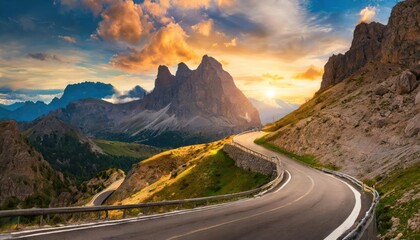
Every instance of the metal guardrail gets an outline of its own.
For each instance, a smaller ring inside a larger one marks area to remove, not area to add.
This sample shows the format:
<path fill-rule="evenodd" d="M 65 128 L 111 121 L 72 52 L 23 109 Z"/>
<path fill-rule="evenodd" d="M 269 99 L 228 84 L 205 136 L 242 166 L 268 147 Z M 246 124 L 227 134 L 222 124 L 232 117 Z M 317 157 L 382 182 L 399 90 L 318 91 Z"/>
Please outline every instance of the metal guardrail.
<path fill-rule="evenodd" d="M 368 210 L 365 214 L 364 218 L 359 221 L 355 228 L 346 235 L 342 236 L 342 240 L 357 240 L 361 239 L 364 233 L 373 219 L 374 219 L 374 211 L 380 199 L 379 193 L 373 188 L 366 185 L 362 182 L 352 176 L 342 173 L 323 168 L 317 168 L 318 170 L 344 178 L 350 181 L 361 188 L 364 191 L 368 191 L 372 193 L 373 197 L 372 204 Z"/>
<path fill-rule="evenodd" d="M 258 188 L 238 193 L 207 197 L 197 198 L 178 200 L 155 202 L 141 203 L 137 204 L 123 205 L 92 206 L 86 207 L 71 207 L 49 208 L 36 208 L 28 209 L 6 210 L 0 211 L 0 218 L 9 217 L 18 217 L 18 224 L 19 222 L 19 217 L 40 216 L 40 225 L 43 225 L 43 217 L 55 214 L 93 213 L 91 212 L 98 212 L 98 219 L 100 219 L 100 212 L 106 212 L 106 220 L 108 217 L 108 211 L 119 210 L 123 211 L 123 219 L 126 215 L 126 210 L 133 209 L 140 209 L 154 207 L 174 206 L 178 205 L 179 206 L 185 204 L 199 204 L 205 203 L 206 206 L 212 201 L 226 200 L 238 198 L 256 194 L 261 192 L 268 191 L 278 185 L 282 181 L 284 173 L 280 165 L 280 161 L 277 162 L 276 178 L 268 183 Z M 247 152 L 251 153 L 268 161 L 273 161 L 268 156 L 261 154 L 234 142 L 235 146 Z"/>

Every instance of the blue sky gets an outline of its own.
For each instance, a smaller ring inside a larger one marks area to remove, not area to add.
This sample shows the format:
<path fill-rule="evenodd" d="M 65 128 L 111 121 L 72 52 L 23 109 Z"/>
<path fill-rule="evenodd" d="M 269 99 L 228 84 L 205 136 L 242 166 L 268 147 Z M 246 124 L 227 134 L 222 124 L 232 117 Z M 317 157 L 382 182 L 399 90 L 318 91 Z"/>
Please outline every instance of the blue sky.
<path fill-rule="evenodd" d="M 26 99 L 35 101 L 38 89 L 53 89 L 62 90 L 67 84 L 85 81 L 100 81 L 112 84 L 122 91 L 140 85 L 149 90 L 153 89 L 157 66 L 161 64 L 168 65 L 174 73 L 177 62 L 184 61 L 194 70 L 203 54 L 209 54 L 223 63 L 225 69 L 232 74 L 238 87 L 251 97 L 267 97 L 264 93 L 269 92 L 271 96 L 292 102 L 301 103 L 319 88 L 323 65 L 331 54 L 346 51 L 349 47 L 353 29 L 363 16 L 367 22 L 376 21 L 386 24 L 392 7 L 399 1 L 393 0 L 341 0 L 337 1 L 327 0 L 268 0 L 264 1 L 250 0 L 159 0 L 155 1 L 109 0 L 12 0 L 0 0 L 0 89 L 27 89 L 18 91 L 21 98 L 14 100 L 12 94 L 0 93 L 0 103 L 11 103 L 25 98 L 24 93 L 35 92 Z M 39 100 L 47 101 L 58 94 L 54 90 L 51 96 L 39 94 Z"/>

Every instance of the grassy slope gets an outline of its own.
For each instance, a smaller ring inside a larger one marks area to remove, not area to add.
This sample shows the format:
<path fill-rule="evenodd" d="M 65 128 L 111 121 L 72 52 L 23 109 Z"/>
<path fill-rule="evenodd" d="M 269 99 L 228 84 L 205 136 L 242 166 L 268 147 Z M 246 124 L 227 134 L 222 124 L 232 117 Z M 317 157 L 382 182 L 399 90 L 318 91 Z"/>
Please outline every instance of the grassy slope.
<path fill-rule="evenodd" d="M 408 226 L 408 220 L 414 218 L 415 213 L 419 219 L 420 215 L 420 199 L 418 196 L 420 192 L 420 163 L 417 163 L 408 168 L 397 170 L 383 179 L 377 178 L 375 179 L 379 181 L 375 184 L 377 189 L 381 195 L 381 200 L 376 210 L 377 216 L 378 229 L 381 234 L 387 233 L 385 239 L 390 239 L 395 237 L 399 234 L 402 234 L 402 239 L 420 239 L 420 233 L 417 228 L 417 232 L 412 229 Z M 392 226 L 392 217 L 399 219 L 400 223 L 396 226 Z"/>
<path fill-rule="evenodd" d="M 234 160 L 228 157 L 226 153 L 221 150 L 217 150 L 211 155 L 204 158 L 193 165 L 177 177 L 177 180 L 165 187 L 157 193 L 150 197 L 150 201 L 157 201 L 173 199 L 181 199 L 219 195 L 244 191 L 258 187 L 269 181 L 269 176 L 264 175 L 243 170 L 235 166 Z"/>
<path fill-rule="evenodd" d="M 123 156 L 143 159 L 148 158 L 160 152 L 161 150 L 157 148 L 151 146 L 135 143 L 130 143 L 114 141 L 102 140 L 96 139 L 98 140 L 94 140 L 95 144 L 96 144 L 106 153 L 110 155 L 117 156 Z"/>
<path fill-rule="evenodd" d="M 290 158 L 297 160 L 305 164 L 309 165 L 313 167 L 321 167 L 329 169 L 336 171 L 340 169 L 336 166 L 332 164 L 322 164 L 317 160 L 315 156 L 311 155 L 304 155 L 302 156 L 289 151 L 281 147 L 271 143 L 267 142 L 263 136 L 262 138 L 256 139 L 254 142 L 271 150 L 278 152 L 287 156 Z"/>
<path fill-rule="evenodd" d="M 255 188 L 268 182 L 271 177 L 243 170 L 234 165 L 234 160 L 230 159 L 222 150 L 225 143 L 230 140 L 226 139 L 214 143 L 189 146 L 167 151 L 139 163 L 135 169 L 136 175 L 141 175 L 141 178 L 132 182 L 137 186 L 128 186 L 129 196 L 120 201 L 111 201 L 115 204 L 129 204 L 141 202 L 189 198 L 218 195 L 243 191 Z M 144 186 L 140 190 L 132 192 L 130 190 L 141 185 Z"/>

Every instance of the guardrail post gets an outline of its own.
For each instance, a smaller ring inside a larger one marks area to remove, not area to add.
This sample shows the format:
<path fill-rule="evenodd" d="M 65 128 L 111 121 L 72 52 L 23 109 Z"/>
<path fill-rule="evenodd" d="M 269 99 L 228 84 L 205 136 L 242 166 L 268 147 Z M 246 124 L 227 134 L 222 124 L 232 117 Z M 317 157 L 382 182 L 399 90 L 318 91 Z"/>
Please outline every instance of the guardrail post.
<path fill-rule="evenodd" d="M 100 220 L 100 211 L 98 211 L 97 214 L 97 219 Z"/>
<path fill-rule="evenodd" d="M 106 218 L 104 219 L 108 220 L 108 210 L 106 210 Z"/>
<path fill-rule="evenodd" d="M 126 209 L 124 209 L 123 212 L 123 216 L 122 217 L 123 219 L 126 218 Z"/>
<path fill-rule="evenodd" d="M 16 229 L 19 229 L 20 220 L 20 216 L 18 216 L 17 219 L 17 224 Z"/>
<path fill-rule="evenodd" d="M 43 224 L 43 215 L 40 215 L 40 226 L 44 225 Z"/>

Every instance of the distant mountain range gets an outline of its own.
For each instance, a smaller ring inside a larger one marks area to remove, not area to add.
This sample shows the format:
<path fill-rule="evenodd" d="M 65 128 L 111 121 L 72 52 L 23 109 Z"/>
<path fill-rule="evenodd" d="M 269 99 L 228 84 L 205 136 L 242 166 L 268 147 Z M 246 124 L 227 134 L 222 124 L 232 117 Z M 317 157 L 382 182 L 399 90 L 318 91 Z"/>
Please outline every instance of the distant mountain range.
<path fill-rule="evenodd" d="M 33 102 L 31 101 L 15 103 L 11 105 L 0 105 L 0 119 L 7 119 L 19 121 L 31 121 L 54 110 L 65 107 L 71 102 L 74 101 L 87 98 L 103 98 L 108 97 L 113 95 L 117 92 L 111 84 L 106 84 L 98 82 L 97 83 L 91 82 L 85 82 L 81 83 L 68 85 L 65 89 L 63 94 L 61 98 L 54 98 L 48 105 L 41 101 Z"/>
<path fill-rule="evenodd" d="M 250 98 L 249 100 L 258 111 L 260 115 L 261 121 L 263 125 L 273 122 L 285 116 L 299 107 L 299 106 L 300 105 L 287 102 L 280 99 L 276 99 L 271 101 L 274 102 L 270 104 L 253 98 Z"/>

